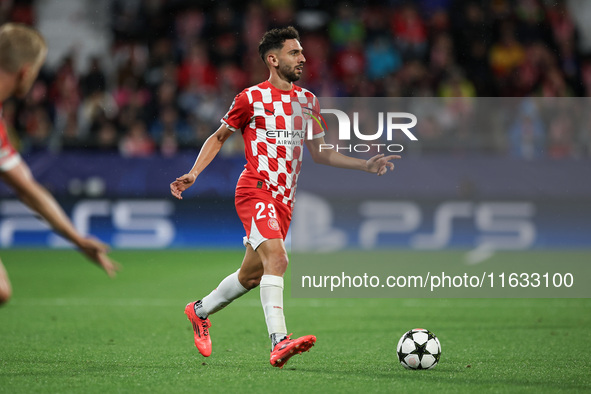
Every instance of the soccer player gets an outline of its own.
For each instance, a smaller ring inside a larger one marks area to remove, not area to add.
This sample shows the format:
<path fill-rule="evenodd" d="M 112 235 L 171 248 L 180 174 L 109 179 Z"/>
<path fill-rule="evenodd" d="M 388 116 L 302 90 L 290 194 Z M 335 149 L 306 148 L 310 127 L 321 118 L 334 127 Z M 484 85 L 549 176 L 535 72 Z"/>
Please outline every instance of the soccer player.
<path fill-rule="evenodd" d="M 52 195 L 38 183 L 34 179 L 29 168 L 12 146 L 8 138 L 6 127 L 1 117 L 1 103 L 12 96 L 24 97 L 33 84 L 46 57 L 47 47 L 43 38 L 37 31 L 24 25 L 9 23 L 0 26 L 0 178 L 14 190 L 20 199 L 34 211 L 44 218 L 55 231 L 69 240 L 89 259 L 106 271 L 109 276 L 113 277 L 118 269 L 118 264 L 110 259 L 107 255 L 108 247 L 95 239 L 84 237 L 78 233 L 69 219 Z M 5 269 L 0 260 L 0 305 L 8 301 L 12 293 L 12 288 Z"/>
<path fill-rule="evenodd" d="M 302 75 L 305 59 L 297 30 L 291 27 L 266 31 L 259 45 L 259 54 L 270 71 L 269 79 L 238 94 L 218 129 L 204 144 L 191 170 L 171 183 L 171 194 L 182 200 L 182 192 L 191 186 L 220 150 L 223 144 L 232 133 L 240 131 L 245 142 L 246 165 L 236 185 L 235 206 L 246 232 L 244 240 L 246 251 L 240 269 L 226 277 L 209 295 L 186 306 L 185 312 L 193 326 L 195 346 L 205 358 L 211 354 L 212 348 L 209 330 L 211 324 L 208 317 L 258 285 L 268 331 L 272 343 L 270 361 L 271 365 L 282 368 L 291 356 L 309 350 L 317 339 L 312 334 L 292 340 L 287 333 L 283 310 L 284 273 L 289 262 L 284 242 L 291 220 L 296 184 L 302 160 L 304 139 L 303 134 L 296 135 L 286 130 L 292 111 L 291 99 L 296 98 L 317 108 L 316 98 L 311 92 L 293 84 Z M 342 155 L 334 150 L 318 149 L 324 141 L 324 131 L 315 124 L 312 138 L 305 141 L 314 162 L 337 167 L 361 170 L 381 175 L 395 167 L 391 160 L 401 157 L 377 155 L 367 161 Z"/>

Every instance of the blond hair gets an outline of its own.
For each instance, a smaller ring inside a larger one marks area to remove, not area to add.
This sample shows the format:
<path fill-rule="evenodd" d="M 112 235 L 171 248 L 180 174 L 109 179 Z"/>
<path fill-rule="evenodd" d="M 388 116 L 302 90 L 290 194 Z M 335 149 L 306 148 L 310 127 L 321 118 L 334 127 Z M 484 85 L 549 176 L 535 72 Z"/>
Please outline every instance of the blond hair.
<path fill-rule="evenodd" d="M 0 68 L 5 71 L 11 73 L 16 73 L 26 64 L 37 64 L 45 54 L 47 47 L 45 40 L 38 31 L 25 25 L 14 23 L 6 23 L 0 27 Z"/>

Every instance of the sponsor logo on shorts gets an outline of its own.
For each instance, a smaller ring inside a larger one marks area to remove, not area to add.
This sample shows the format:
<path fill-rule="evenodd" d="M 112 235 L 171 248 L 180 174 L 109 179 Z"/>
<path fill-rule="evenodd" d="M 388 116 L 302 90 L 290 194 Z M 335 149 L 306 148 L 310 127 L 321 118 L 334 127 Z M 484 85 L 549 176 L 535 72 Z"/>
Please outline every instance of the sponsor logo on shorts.
<path fill-rule="evenodd" d="M 270 218 L 268 221 L 268 226 L 271 230 L 275 231 L 279 231 L 280 229 L 279 223 L 277 219 L 275 218 Z"/>

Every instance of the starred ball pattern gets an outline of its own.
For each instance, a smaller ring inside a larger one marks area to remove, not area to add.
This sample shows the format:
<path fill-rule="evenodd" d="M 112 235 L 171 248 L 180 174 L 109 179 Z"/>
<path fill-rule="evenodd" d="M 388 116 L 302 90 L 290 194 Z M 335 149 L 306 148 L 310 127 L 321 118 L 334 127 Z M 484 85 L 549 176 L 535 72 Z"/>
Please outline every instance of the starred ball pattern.
<path fill-rule="evenodd" d="M 419 328 L 415 328 L 405 333 L 400 339 L 397 346 L 397 354 L 399 362 L 407 369 L 430 369 L 436 366 L 440 359 L 441 353 L 441 345 L 437 337 L 431 332 L 425 329 Z"/>

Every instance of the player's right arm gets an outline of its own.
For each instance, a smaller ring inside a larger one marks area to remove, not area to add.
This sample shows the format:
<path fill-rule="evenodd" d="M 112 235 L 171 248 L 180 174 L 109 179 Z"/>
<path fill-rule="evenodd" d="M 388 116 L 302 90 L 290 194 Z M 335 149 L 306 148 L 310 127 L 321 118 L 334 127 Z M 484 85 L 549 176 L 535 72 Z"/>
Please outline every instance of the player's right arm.
<path fill-rule="evenodd" d="M 10 186 L 17 194 L 20 199 L 30 208 L 44 218 L 54 230 L 75 244 L 84 255 L 103 269 L 109 276 L 114 277 L 119 267 L 118 263 L 114 262 L 107 256 L 108 246 L 97 240 L 82 236 L 76 229 L 63 210 L 52 195 L 34 179 L 28 166 L 22 161 L 8 171 L 0 171 L 0 176 L 4 182 Z"/>
<path fill-rule="evenodd" d="M 191 170 L 187 173 L 178 178 L 170 184 L 171 193 L 178 199 L 182 199 L 182 192 L 192 186 L 199 175 L 210 163 L 215 157 L 224 143 L 235 131 L 240 130 L 249 122 L 252 115 L 252 109 L 247 95 L 243 91 L 237 95 L 231 105 L 229 110 L 221 120 L 222 124 L 218 130 L 208 138 L 201 149 L 197 158 Z"/>
<path fill-rule="evenodd" d="M 193 166 L 189 172 L 177 178 L 170 184 L 171 194 L 178 199 L 182 199 L 182 192 L 192 186 L 199 175 L 211 162 L 218 153 L 226 140 L 232 135 L 233 131 L 223 122 L 219 129 L 207 139 L 200 151 L 198 156 Z"/>

